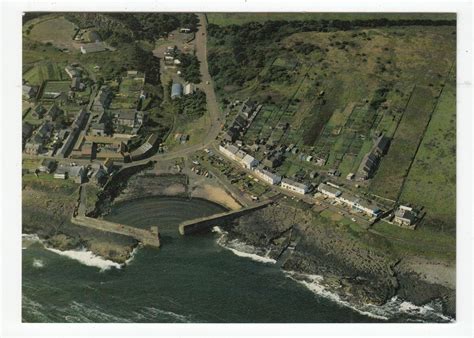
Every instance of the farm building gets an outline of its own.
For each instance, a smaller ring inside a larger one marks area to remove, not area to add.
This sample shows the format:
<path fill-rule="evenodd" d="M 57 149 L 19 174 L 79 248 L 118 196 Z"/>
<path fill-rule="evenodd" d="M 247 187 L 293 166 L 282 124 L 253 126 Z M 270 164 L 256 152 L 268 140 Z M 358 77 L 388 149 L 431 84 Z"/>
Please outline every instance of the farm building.
<path fill-rule="evenodd" d="M 106 51 L 107 50 L 103 43 L 101 42 L 95 42 L 86 44 L 80 46 L 81 53 L 84 54 L 88 54 Z"/>
<path fill-rule="evenodd" d="M 309 191 L 309 187 L 305 184 L 301 183 L 285 178 L 281 180 L 281 187 L 284 189 L 300 194 L 304 195 L 305 194 Z"/>
<path fill-rule="evenodd" d="M 120 112 L 115 114 L 115 119 L 114 121 L 116 125 L 125 126 L 133 128 L 135 127 L 137 120 L 136 122 L 137 112 L 135 111 L 122 111 Z"/>
<path fill-rule="evenodd" d="M 335 188 L 324 183 L 320 183 L 317 189 L 317 190 L 323 194 L 331 198 L 335 198 L 340 196 L 341 195 L 341 191 Z"/>
<path fill-rule="evenodd" d="M 184 90 L 184 95 L 190 95 L 194 93 L 195 89 L 193 84 L 189 83 L 185 85 Z"/>
<path fill-rule="evenodd" d="M 172 99 L 181 97 L 182 95 L 183 89 L 181 84 L 179 83 L 173 83 L 172 86 L 171 93 L 171 97 Z"/>
<path fill-rule="evenodd" d="M 279 184 L 281 181 L 281 177 L 269 171 L 262 168 L 257 168 L 255 171 L 256 176 L 268 183 L 274 185 Z"/>
<path fill-rule="evenodd" d="M 393 222 L 399 226 L 413 229 L 417 219 L 417 213 L 410 207 L 400 205 L 398 209 L 395 212 L 395 216 Z"/>

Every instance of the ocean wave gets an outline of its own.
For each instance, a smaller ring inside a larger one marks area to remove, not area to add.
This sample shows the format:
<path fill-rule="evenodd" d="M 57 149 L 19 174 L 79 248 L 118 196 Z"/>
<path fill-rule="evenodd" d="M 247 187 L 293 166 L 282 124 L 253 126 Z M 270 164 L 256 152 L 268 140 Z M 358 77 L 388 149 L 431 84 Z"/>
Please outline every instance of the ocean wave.
<path fill-rule="evenodd" d="M 63 309 L 64 315 L 64 319 L 68 322 L 74 323 L 75 322 L 98 322 L 121 323 L 132 322 L 128 319 L 120 316 L 107 313 L 101 308 L 90 304 L 84 304 L 76 301 L 72 301 L 67 308 Z"/>
<path fill-rule="evenodd" d="M 29 246 L 35 242 L 42 242 L 42 240 L 35 234 L 22 234 L 22 249 L 24 250 L 28 248 Z"/>
<path fill-rule="evenodd" d="M 139 246 L 135 246 L 130 254 L 130 257 L 125 261 L 124 265 L 128 265 L 133 261 L 136 254 L 138 252 Z"/>
<path fill-rule="evenodd" d="M 143 312 L 142 313 L 144 312 L 153 318 L 155 318 L 158 316 L 165 316 L 171 319 L 171 320 L 180 322 L 185 323 L 191 323 L 191 320 L 187 316 L 175 313 L 171 311 L 168 311 L 160 309 L 153 307 L 145 307 Z"/>
<path fill-rule="evenodd" d="M 114 268 L 121 269 L 122 265 L 118 263 L 108 260 L 96 255 L 90 251 L 85 250 L 87 249 L 71 250 L 67 250 L 63 251 L 45 246 L 47 250 L 55 253 L 72 259 L 78 261 L 83 264 L 89 266 L 98 267 L 102 271 L 109 270 L 107 269 Z"/>
<path fill-rule="evenodd" d="M 422 306 L 418 306 L 395 296 L 383 305 L 364 304 L 358 305 L 352 304 L 345 300 L 341 299 L 339 295 L 329 290 L 324 284 L 324 277 L 317 275 L 303 274 L 292 271 L 284 271 L 285 275 L 295 281 L 303 285 L 315 294 L 335 302 L 345 307 L 347 307 L 363 315 L 373 318 L 387 321 L 400 316 L 407 317 L 404 321 L 425 322 L 452 322 L 453 319 L 441 313 L 441 305 L 434 301 L 428 304 Z"/>
<path fill-rule="evenodd" d="M 249 258 L 255 261 L 263 263 L 269 263 L 274 264 L 278 261 L 269 257 L 268 256 L 269 252 L 264 256 L 257 254 L 258 250 L 253 246 L 242 242 L 236 239 L 228 241 L 226 239 L 226 235 L 227 233 L 220 228 L 216 226 L 212 228 L 212 231 L 221 235 L 217 241 L 220 246 L 232 252 L 236 255 L 240 257 Z"/>

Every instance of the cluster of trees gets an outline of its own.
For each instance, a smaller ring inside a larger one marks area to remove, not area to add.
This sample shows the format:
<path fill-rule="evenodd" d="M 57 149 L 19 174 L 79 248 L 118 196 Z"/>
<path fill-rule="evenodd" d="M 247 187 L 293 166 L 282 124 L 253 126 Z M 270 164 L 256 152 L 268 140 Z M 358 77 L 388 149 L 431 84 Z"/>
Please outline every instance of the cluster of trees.
<path fill-rule="evenodd" d="M 118 45 L 122 43 L 129 43 L 138 40 L 142 40 L 153 41 L 161 37 L 166 36 L 170 32 L 181 27 L 187 27 L 195 31 L 199 20 L 195 14 L 187 13 L 67 13 L 66 18 L 82 28 L 93 27 L 97 30 L 103 39 L 107 41 L 112 45 Z"/>
<path fill-rule="evenodd" d="M 176 101 L 178 108 L 178 113 L 184 114 L 191 119 L 195 119 L 203 116 L 206 111 L 206 96 L 204 92 L 199 90 L 195 90 L 197 91 L 192 95 L 187 95 Z"/>
<path fill-rule="evenodd" d="M 192 54 L 188 54 L 182 53 L 179 57 L 180 62 L 181 60 L 181 65 L 182 77 L 188 82 L 196 83 L 196 84 L 201 82 L 200 63 L 196 55 Z"/>
<path fill-rule="evenodd" d="M 159 71 L 160 67 L 159 59 L 155 57 L 151 51 L 145 49 L 138 43 L 124 44 L 120 49 L 115 52 L 108 54 L 111 56 L 105 58 L 103 54 L 87 54 L 79 56 L 84 59 L 89 63 L 94 63 L 100 65 L 102 73 L 107 80 L 114 79 L 120 79 L 125 71 L 130 70 L 137 70 L 146 73 L 146 82 L 155 85 L 160 85 L 160 75 Z"/>
<path fill-rule="evenodd" d="M 220 90 L 227 85 L 234 85 L 241 86 L 247 81 L 253 79 L 261 72 L 267 60 L 271 60 L 279 51 L 278 43 L 281 39 L 294 33 L 310 31 L 326 32 L 342 30 L 349 30 L 367 27 L 415 26 L 456 26 L 456 20 L 439 20 L 417 19 L 392 20 L 382 18 L 378 19 L 356 20 L 324 20 L 290 21 L 284 20 L 260 22 L 251 22 L 241 25 L 233 25 L 221 26 L 213 24 L 208 24 L 208 33 L 213 44 L 220 47 L 210 51 L 208 58 L 210 75 L 215 78 L 216 89 Z M 302 43 L 294 45 L 293 50 L 307 55 L 319 47 L 309 43 Z M 352 44 L 344 41 L 335 43 L 339 48 L 344 49 Z"/>
<path fill-rule="evenodd" d="M 387 93 L 388 93 L 390 89 L 386 86 L 382 86 L 376 90 L 372 99 L 369 105 L 370 108 L 375 111 L 380 107 L 380 105 L 386 101 Z"/>

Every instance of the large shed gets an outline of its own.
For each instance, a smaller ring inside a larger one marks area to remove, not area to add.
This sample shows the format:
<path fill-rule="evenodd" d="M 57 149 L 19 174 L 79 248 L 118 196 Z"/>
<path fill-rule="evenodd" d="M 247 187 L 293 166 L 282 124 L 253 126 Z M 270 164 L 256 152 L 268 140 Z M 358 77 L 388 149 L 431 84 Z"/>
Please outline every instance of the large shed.
<path fill-rule="evenodd" d="M 171 91 L 171 98 L 174 99 L 174 98 L 181 97 L 183 89 L 181 84 L 179 83 L 173 83 Z"/>

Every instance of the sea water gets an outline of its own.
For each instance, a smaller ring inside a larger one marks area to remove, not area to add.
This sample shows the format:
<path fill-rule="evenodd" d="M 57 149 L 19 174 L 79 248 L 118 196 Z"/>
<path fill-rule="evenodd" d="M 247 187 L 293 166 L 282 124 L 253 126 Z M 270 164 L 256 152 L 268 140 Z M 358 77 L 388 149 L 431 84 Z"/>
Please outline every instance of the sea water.
<path fill-rule="evenodd" d="M 197 323 L 201 322 L 220 323 L 225 322 L 242 323 L 373 322 L 423 320 L 422 315 L 395 310 L 391 316 L 380 315 L 351 308 L 349 304 L 342 304 L 297 279 L 292 275 L 281 270 L 270 260 L 261 259 L 237 250 L 235 245 L 229 249 L 218 243 L 223 233 L 215 232 L 203 235 L 179 236 L 177 226 L 182 221 L 223 211 L 223 207 L 201 199 L 167 198 L 162 197 L 134 200 L 116 205 L 107 219 L 145 228 L 156 225 L 160 228 L 162 248 L 158 249 L 139 247 L 124 267 L 105 260 L 85 250 L 66 252 L 48 249 L 39 241 L 24 247 L 23 253 L 22 318 L 24 322 L 114 322 Z"/>

